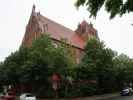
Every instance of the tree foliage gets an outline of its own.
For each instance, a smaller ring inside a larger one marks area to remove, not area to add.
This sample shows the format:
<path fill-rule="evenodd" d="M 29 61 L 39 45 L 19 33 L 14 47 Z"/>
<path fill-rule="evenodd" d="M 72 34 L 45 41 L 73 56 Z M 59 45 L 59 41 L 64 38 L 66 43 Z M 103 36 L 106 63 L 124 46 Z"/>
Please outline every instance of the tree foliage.
<path fill-rule="evenodd" d="M 48 35 L 42 35 L 35 40 L 34 40 L 31 47 L 30 48 L 22 47 L 17 51 L 8 56 L 5 60 L 3 64 L 3 65 L 0 66 L 0 73 L 3 78 L 5 74 L 6 78 L 5 79 L 7 84 L 13 84 L 11 85 L 20 84 L 29 84 L 33 87 L 33 91 L 35 91 L 35 92 L 43 87 L 45 89 L 52 88 L 51 83 L 51 78 L 54 73 L 58 73 L 62 79 L 66 77 L 67 75 L 71 75 L 70 72 L 71 72 L 70 69 L 73 68 L 73 61 L 72 61 L 68 51 L 66 47 L 61 44 L 57 47 L 54 46 L 52 41 L 51 40 Z M 1 76 L 0 79 L 3 79 Z M 47 92 L 43 92 L 44 94 Z M 4 71 L 1 70 L 4 69 Z"/>
<path fill-rule="evenodd" d="M 115 17 L 116 15 L 120 15 L 121 16 L 126 13 L 133 12 L 133 0 L 77 0 L 75 4 L 77 8 L 78 7 L 82 5 L 83 6 L 85 5 L 86 6 L 88 11 L 92 14 L 89 15 L 95 17 L 97 16 L 97 14 L 102 7 L 103 6 L 105 6 L 105 10 L 109 13 L 110 13 L 110 17 L 111 19 Z"/>
<path fill-rule="evenodd" d="M 110 49 L 109 48 L 105 48 L 105 47 L 104 43 L 99 41 L 100 40 L 94 39 L 90 39 L 87 44 L 85 50 L 85 54 L 81 62 L 80 67 L 79 65 L 80 71 L 76 74 L 78 74 L 77 77 L 81 79 L 90 80 L 96 80 L 97 82 L 98 89 L 102 91 L 99 92 L 107 92 L 106 88 L 107 89 L 111 89 L 111 87 L 113 87 L 111 83 L 114 82 L 115 77 L 113 71 L 114 73 L 113 62 L 114 52 Z"/>
<path fill-rule="evenodd" d="M 126 84 L 130 85 L 128 84 L 132 82 L 133 82 L 133 60 L 126 55 L 125 54 L 121 54 L 119 55 L 116 57 L 115 57 L 113 62 L 114 62 L 115 69 L 116 73 L 116 77 L 117 83 L 119 88 L 121 88 Z"/>
<path fill-rule="evenodd" d="M 48 96 L 52 97 L 53 95 L 51 76 L 55 73 L 57 73 L 61 78 L 59 91 L 59 95 L 63 97 L 85 96 L 92 95 L 96 93 L 100 93 L 111 92 L 115 89 L 121 88 L 125 83 L 129 84 L 131 81 L 133 84 L 133 59 L 129 58 L 128 56 L 123 54 L 119 55 L 118 55 L 113 51 L 109 48 L 106 48 L 105 44 L 99 40 L 94 38 L 89 40 L 88 40 L 87 44 L 85 48 L 84 56 L 79 64 L 75 65 L 72 55 L 72 51 L 71 46 L 66 43 L 66 41 L 63 41 L 55 47 L 52 42 L 48 35 L 43 35 L 34 40 L 31 47 L 29 48 L 24 47 L 20 47 L 18 51 L 15 52 L 10 54 L 5 60 L 5 61 L 0 63 L 0 80 L 2 84 L 10 84 L 12 85 L 29 83 L 32 87 L 32 92 L 38 93 L 39 95 Z M 90 83 L 90 81 L 96 82 L 97 83 Z M 69 79 L 72 79 L 72 82 L 69 81 Z"/>
<path fill-rule="evenodd" d="M 11 83 L 9 84 L 14 84 L 18 83 L 21 76 L 21 70 L 22 72 L 21 67 L 23 65 L 24 65 L 28 57 L 28 52 L 29 52 L 27 48 L 20 48 L 19 51 L 17 51 L 13 53 L 10 53 L 12 54 L 8 56 L 5 60 L 3 64 L 4 68 L 3 66 L 4 71 L 3 75 L 5 75 L 6 76 L 4 80 L 6 80 L 8 84 Z"/>

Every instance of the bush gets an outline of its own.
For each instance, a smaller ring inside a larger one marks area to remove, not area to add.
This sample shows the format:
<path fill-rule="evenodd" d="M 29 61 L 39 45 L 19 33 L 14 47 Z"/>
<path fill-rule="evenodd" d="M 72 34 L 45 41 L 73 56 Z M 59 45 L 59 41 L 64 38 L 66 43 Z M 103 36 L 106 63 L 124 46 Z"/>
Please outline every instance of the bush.
<path fill-rule="evenodd" d="M 90 96 L 95 94 L 96 92 L 96 84 L 92 83 L 94 84 L 89 83 L 85 83 L 75 82 L 75 83 L 71 85 L 72 84 L 62 84 L 62 88 L 60 88 L 59 93 L 60 98 L 61 97 L 70 98 L 77 97 Z"/>

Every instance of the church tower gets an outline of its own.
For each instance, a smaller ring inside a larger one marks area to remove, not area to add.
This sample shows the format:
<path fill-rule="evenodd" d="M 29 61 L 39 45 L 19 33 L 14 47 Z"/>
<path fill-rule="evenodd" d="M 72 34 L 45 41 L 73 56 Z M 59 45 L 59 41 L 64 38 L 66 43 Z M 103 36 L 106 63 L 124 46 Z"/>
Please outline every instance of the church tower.
<path fill-rule="evenodd" d="M 83 40 L 87 41 L 88 39 L 92 38 L 96 37 L 94 38 L 98 38 L 97 32 L 98 31 L 94 29 L 92 23 L 88 24 L 84 19 L 81 23 L 79 23 L 78 27 L 75 32 L 80 36 L 81 36 Z"/>

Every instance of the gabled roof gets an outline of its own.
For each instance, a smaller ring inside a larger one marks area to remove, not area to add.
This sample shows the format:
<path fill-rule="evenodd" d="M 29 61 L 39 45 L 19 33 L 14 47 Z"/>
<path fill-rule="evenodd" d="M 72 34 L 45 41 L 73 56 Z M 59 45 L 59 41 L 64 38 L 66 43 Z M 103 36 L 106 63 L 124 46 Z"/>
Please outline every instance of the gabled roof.
<path fill-rule="evenodd" d="M 51 38 L 55 39 L 60 41 L 62 39 L 66 39 L 68 43 L 72 43 L 70 44 L 78 48 L 83 49 L 84 49 L 85 43 L 85 41 L 76 33 L 70 29 L 65 27 L 64 26 L 53 21 L 45 17 L 40 14 L 37 14 L 37 17 L 40 28 L 41 26 L 42 32 L 42 33 L 44 32 L 49 33 Z M 47 25 L 47 29 L 46 30 L 44 29 L 45 27 L 43 26 Z"/>
<path fill-rule="evenodd" d="M 29 39 L 30 38 L 30 40 L 32 40 L 31 37 L 28 38 L 28 39 L 26 38 L 27 36 L 32 36 L 27 34 L 30 33 L 38 33 L 35 35 L 39 35 L 41 33 L 48 33 L 52 39 L 60 41 L 63 39 L 68 40 L 66 41 L 69 45 L 70 44 L 75 47 L 83 50 L 85 46 L 86 42 L 86 41 L 83 36 L 84 34 L 81 30 L 83 29 L 87 30 L 84 32 L 86 32 L 85 37 L 88 37 L 89 33 L 90 35 L 92 31 L 90 30 L 97 31 L 92 27 L 85 21 L 82 22 L 76 31 L 74 31 L 60 24 L 45 17 L 39 13 L 35 12 L 35 6 L 34 7 L 33 5 L 32 12 L 28 25 L 29 26 L 25 29 L 27 30 L 25 34 L 25 36 L 23 40 L 23 44 L 24 43 L 27 41 L 29 41 Z M 80 34 L 76 33 L 78 32 L 82 33 Z"/>

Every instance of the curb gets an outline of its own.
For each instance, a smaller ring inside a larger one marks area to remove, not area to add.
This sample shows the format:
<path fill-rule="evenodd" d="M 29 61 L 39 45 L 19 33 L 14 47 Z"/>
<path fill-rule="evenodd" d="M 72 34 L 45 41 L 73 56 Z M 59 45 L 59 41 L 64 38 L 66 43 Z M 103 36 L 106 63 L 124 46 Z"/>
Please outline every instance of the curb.
<path fill-rule="evenodd" d="M 113 93 L 115 94 L 111 94 L 99 95 L 88 97 L 74 98 L 66 98 L 66 99 L 64 98 L 60 99 L 62 98 L 52 99 L 37 99 L 40 100 L 105 100 L 117 97 L 121 96 L 120 95 L 119 93 Z"/>
<path fill-rule="evenodd" d="M 70 99 L 71 100 L 105 100 L 117 97 L 121 96 L 118 94 L 120 93 L 116 93 L 114 94 L 110 94 L 100 95 L 89 97 L 82 98 L 78 98 Z M 68 100 L 67 98 L 66 100 Z M 63 99 L 62 98 L 62 100 L 63 100 Z"/>
<path fill-rule="evenodd" d="M 97 98 L 91 98 L 87 100 L 105 100 L 117 97 L 119 97 L 121 95 L 118 93 L 114 94 L 108 94 L 95 97 Z"/>

